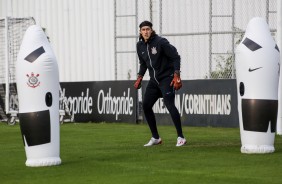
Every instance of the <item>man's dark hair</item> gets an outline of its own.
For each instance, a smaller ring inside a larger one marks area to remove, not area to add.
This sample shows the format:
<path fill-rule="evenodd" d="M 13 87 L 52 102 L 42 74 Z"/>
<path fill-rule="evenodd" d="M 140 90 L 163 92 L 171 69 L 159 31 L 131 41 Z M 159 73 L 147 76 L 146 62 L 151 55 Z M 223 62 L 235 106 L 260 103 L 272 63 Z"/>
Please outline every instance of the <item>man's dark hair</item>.
<path fill-rule="evenodd" d="M 146 21 L 141 22 L 139 26 L 140 29 L 145 26 L 148 26 L 152 28 L 153 24 L 149 21 L 145 20 Z"/>

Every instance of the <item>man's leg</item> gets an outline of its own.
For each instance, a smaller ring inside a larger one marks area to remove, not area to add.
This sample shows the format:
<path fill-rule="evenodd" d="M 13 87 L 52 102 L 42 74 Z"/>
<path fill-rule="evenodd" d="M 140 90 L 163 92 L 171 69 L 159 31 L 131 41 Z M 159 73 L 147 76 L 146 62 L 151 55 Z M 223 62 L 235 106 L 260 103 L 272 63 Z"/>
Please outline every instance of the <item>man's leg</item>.
<path fill-rule="evenodd" d="M 159 139 L 159 136 L 156 124 L 156 121 L 154 113 L 152 107 L 153 109 L 153 106 L 158 99 L 160 97 L 161 93 L 156 84 L 150 81 L 149 82 L 146 89 L 143 100 L 143 109 L 145 117 L 147 121 L 152 134 L 152 137 L 156 139 Z"/>
<path fill-rule="evenodd" d="M 170 114 L 176 129 L 178 137 L 184 138 L 182 130 L 181 120 L 179 112 L 176 107 L 175 104 L 175 92 L 172 86 L 170 86 L 170 83 L 172 79 L 168 78 L 164 80 L 160 83 L 160 86 L 162 93 L 164 101 L 164 102 Z"/>
<path fill-rule="evenodd" d="M 164 102 L 170 114 L 174 124 L 177 131 L 178 137 L 184 138 L 182 131 L 182 128 L 180 115 L 174 103 L 175 96 L 174 94 L 172 95 L 173 94 L 169 94 L 165 96 L 164 97 Z"/>

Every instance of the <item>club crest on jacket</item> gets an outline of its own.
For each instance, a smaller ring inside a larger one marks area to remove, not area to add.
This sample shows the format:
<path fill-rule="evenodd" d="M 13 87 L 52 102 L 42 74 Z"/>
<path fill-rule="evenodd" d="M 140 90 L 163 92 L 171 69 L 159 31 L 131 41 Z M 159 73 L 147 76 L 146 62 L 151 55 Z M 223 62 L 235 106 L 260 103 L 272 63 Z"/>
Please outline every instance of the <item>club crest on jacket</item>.
<path fill-rule="evenodd" d="M 151 50 L 152 54 L 155 54 L 153 55 L 157 54 L 157 52 L 156 47 L 152 47 Z"/>

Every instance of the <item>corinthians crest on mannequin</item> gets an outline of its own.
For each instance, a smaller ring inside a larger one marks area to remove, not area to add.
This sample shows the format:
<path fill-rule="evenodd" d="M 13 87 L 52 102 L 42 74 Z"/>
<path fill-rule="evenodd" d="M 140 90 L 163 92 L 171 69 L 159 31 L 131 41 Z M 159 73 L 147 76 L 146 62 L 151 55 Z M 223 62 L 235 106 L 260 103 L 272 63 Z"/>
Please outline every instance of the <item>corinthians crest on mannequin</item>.
<path fill-rule="evenodd" d="M 28 81 L 27 84 L 29 87 L 36 88 L 38 85 L 39 87 L 40 81 L 38 80 L 39 74 L 37 74 L 35 75 L 32 71 L 31 75 L 27 74 L 26 76 L 28 77 Z"/>

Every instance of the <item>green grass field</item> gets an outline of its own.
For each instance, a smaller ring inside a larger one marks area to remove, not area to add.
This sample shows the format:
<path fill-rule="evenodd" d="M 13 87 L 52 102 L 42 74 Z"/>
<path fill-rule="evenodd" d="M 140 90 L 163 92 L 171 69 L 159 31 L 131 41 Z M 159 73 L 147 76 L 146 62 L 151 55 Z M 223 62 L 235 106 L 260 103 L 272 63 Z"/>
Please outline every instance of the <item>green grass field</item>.
<path fill-rule="evenodd" d="M 257 184 L 262 183 L 268 184 L 273 183 L 282 183 L 282 137 L 276 135 L 275 144 L 276 151 L 272 154 L 258 155 L 259 154 L 251 155 L 243 154 L 239 151 L 241 146 L 239 128 L 182 127 L 189 143 L 184 147 L 175 147 L 176 141 L 176 134 L 173 126 L 159 126 L 159 132 L 164 142 L 163 145 L 151 147 L 142 147 L 150 138 L 149 128 L 144 124 L 92 123 L 85 123 L 77 124 L 71 123 L 61 125 L 61 153 L 62 165 L 58 166 L 33 168 L 25 166 L 26 158 L 20 131 L 19 125 L 9 126 L 0 122 L 0 184 L 13 183 L 34 183 L 38 184 L 69 183 L 125 184 L 129 183 L 132 184 L 136 183 L 141 184 L 147 183 L 160 184 L 187 184 L 195 183 L 199 184 L 210 183 L 214 183 L 218 184 L 223 183 L 253 183 Z"/>

